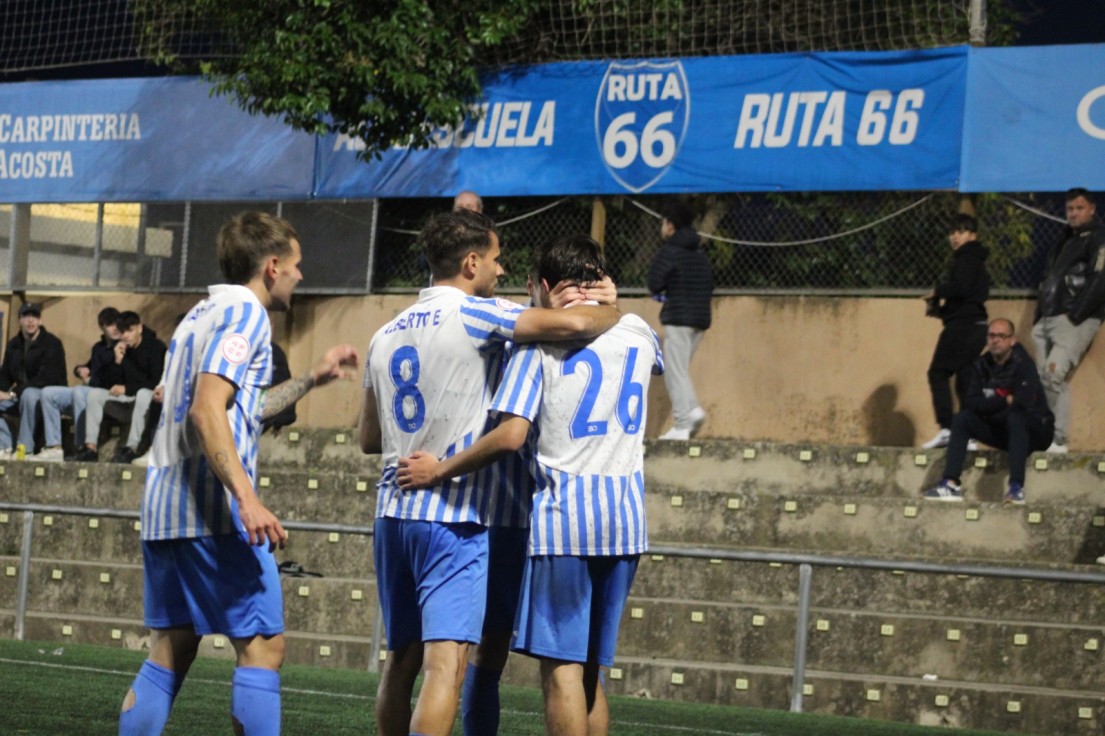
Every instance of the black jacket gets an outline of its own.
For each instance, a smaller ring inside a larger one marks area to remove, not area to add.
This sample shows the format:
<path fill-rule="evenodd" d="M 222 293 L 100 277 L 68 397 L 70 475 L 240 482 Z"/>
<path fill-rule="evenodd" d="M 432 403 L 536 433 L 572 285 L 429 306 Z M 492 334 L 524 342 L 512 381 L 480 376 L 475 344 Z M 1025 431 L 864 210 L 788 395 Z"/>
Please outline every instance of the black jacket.
<path fill-rule="evenodd" d="M 142 339 L 137 348 L 128 349 L 120 363 L 115 363 L 113 355 L 111 364 L 104 371 L 104 380 L 108 381 L 107 387 L 123 384 L 127 396 L 134 396 L 140 388 L 154 389 L 160 381 L 164 365 L 165 354 L 167 349 L 165 343 L 160 340 L 154 330 L 144 326 Z"/>
<path fill-rule="evenodd" d="M 59 339 L 40 325 L 38 337 L 32 341 L 26 341 L 21 330 L 7 344 L 2 365 L 0 365 L 0 390 L 9 391 L 14 386 L 17 392 L 27 387 L 40 388 L 53 385 L 64 385 L 68 384 L 64 347 Z"/>
<path fill-rule="evenodd" d="M 984 305 L 989 293 L 990 279 L 985 263 L 990 251 L 977 241 L 970 241 L 953 251 L 950 268 L 945 280 L 934 287 L 934 294 L 941 302 L 939 315 L 945 325 L 954 322 L 983 322 L 987 320 L 987 311 Z"/>
<path fill-rule="evenodd" d="M 1005 364 L 999 365 L 987 351 L 973 363 L 971 378 L 967 394 L 967 408 L 980 415 L 995 418 L 1000 413 L 1007 410 L 1027 412 L 1032 419 L 1047 426 L 1054 426 L 1054 416 L 1049 408 L 1034 360 L 1020 344 L 1015 344 L 1011 355 Z M 1005 397 L 1011 393 L 1015 400 L 1011 406 Z"/>
<path fill-rule="evenodd" d="M 711 297 L 714 286 L 714 273 L 708 258 L 699 248 L 700 238 L 692 228 L 685 227 L 679 229 L 663 243 L 652 262 L 648 277 L 648 288 L 654 296 L 663 296 L 663 305 L 660 315 L 661 324 L 707 329 L 711 323 Z"/>
<path fill-rule="evenodd" d="M 1048 273 L 1039 286 L 1037 298 L 1036 319 L 1049 316 L 1066 315 L 1076 325 L 1091 317 L 1105 320 L 1105 227 L 1095 222 L 1080 230 L 1066 229 L 1063 238 L 1048 254 Z"/>
<path fill-rule="evenodd" d="M 92 387 L 109 389 L 113 384 L 107 383 L 103 380 L 105 369 L 114 364 L 114 341 L 102 336 L 99 341 L 92 346 L 88 362 L 83 365 L 89 369 L 88 385 Z M 76 370 L 82 366 L 77 366 L 73 371 L 76 376 Z"/>

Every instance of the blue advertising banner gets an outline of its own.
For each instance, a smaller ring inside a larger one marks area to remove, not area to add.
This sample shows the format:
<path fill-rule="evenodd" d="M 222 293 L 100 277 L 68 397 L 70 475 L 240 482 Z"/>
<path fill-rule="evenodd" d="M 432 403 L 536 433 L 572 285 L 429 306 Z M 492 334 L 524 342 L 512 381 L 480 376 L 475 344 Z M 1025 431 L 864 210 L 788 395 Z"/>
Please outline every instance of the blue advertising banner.
<path fill-rule="evenodd" d="M 961 190 L 970 192 L 993 191 L 1064 191 L 1077 185 L 1092 190 L 1105 190 L 1105 45 L 1090 45 L 997 49 L 980 49 L 971 51 L 967 84 Z"/>
<path fill-rule="evenodd" d="M 314 138 L 293 131 L 278 120 L 255 117 L 243 112 L 230 99 L 210 97 L 208 85 L 193 78 L 165 78 L 0 84 L 0 202 L 144 201 L 306 198 L 310 191 L 314 150 Z"/>
<path fill-rule="evenodd" d="M 512 68 L 485 78 L 482 115 L 458 128 L 436 130 L 437 146 L 427 150 L 392 149 L 375 162 L 356 159 L 357 142 L 341 135 L 318 139 L 315 195 L 321 198 L 447 196 L 464 187 L 487 196 L 748 191 L 954 189 L 958 183 L 967 58 L 966 47 L 913 52 L 794 54 L 645 61 L 579 62 Z"/>

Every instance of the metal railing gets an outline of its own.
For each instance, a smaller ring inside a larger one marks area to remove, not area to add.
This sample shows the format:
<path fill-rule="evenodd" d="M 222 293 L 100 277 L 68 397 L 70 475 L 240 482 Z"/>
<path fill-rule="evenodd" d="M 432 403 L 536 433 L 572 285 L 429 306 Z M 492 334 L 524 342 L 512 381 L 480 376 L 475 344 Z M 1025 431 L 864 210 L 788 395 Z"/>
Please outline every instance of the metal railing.
<path fill-rule="evenodd" d="M 799 573 L 794 665 L 790 710 L 802 713 L 807 651 L 808 626 L 813 568 L 822 567 L 942 574 L 1066 583 L 1105 584 L 1105 572 L 966 564 L 950 564 L 912 560 L 895 560 L 831 555 L 732 550 L 714 548 L 650 545 L 649 554 L 682 558 L 797 565 Z M 139 520 L 139 512 L 111 509 L 0 502 L 0 511 L 23 512 L 23 532 L 17 586 L 15 638 L 22 641 L 25 621 L 35 514 L 62 514 Z M 289 521 L 281 523 L 287 530 L 372 535 L 372 527 L 325 523 Z M 378 671 L 380 645 L 383 640 L 382 619 L 377 602 L 369 670 Z"/>

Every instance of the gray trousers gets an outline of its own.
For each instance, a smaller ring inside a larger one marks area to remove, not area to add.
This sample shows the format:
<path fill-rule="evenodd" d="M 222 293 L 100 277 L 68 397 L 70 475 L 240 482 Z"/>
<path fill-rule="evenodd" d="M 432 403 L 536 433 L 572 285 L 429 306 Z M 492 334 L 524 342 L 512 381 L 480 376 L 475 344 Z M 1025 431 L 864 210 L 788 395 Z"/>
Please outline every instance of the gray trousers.
<path fill-rule="evenodd" d="M 676 428 L 692 428 L 690 414 L 699 404 L 689 372 L 690 361 L 703 335 L 704 330 L 686 326 L 664 325 L 663 357 L 664 363 L 664 382 L 672 405 L 673 423 Z"/>
<path fill-rule="evenodd" d="M 1070 404 L 1069 380 L 1091 343 L 1101 324 L 1101 320 L 1090 318 L 1075 326 L 1066 315 L 1041 318 L 1033 327 L 1032 337 L 1036 347 L 1037 366 L 1049 405 L 1055 415 L 1055 426 L 1054 443 L 1066 445 L 1069 441 Z"/>
<path fill-rule="evenodd" d="M 148 389 L 139 389 L 135 396 L 111 396 L 107 389 L 93 388 L 87 392 L 87 406 L 85 412 L 85 441 L 89 444 L 96 444 L 102 422 L 105 404 L 109 401 L 127 404 L 133 404 L 129 434 L 126 441 L 126 448 L 137 449 L 145 428 L 146 415 L 152 400 L 153 391 Z"/>

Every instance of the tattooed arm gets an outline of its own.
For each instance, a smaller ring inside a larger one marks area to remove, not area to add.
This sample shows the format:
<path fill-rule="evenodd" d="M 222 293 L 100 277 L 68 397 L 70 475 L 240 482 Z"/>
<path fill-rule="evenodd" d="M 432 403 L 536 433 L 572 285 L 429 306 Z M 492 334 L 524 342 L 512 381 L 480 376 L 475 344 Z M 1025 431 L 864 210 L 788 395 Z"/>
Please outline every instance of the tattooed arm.
<path fill-rule="evenodd" d="M 261 503 L 243 466 L 237 452 L 226 409 L 233 401 L 237 390 L 235 385 L 220 375 L 202 372 L 197 378 L 194 398 L 188 415 L 196 430 L 209 466 L 238 503 L 239 515 L 251 544 L 261 545 L 267 543 L 270 549 L 284 546 L 287 534 L 277 518 Z"/>
<path fill-rule="evenodd" d="M 343 344 L 330 348 L 309 374 L 298 378 L 292 378 L 270 389 L 266 394 L 262 420 L 266 420 L 278 414 L 289 406 L 295 403 L 314 387 L 323 385 L 340 378 L 348 378 L 352 376 L 351 369 L 357 366 L 359 362 L 357 351 L 352 346 Z"/>

